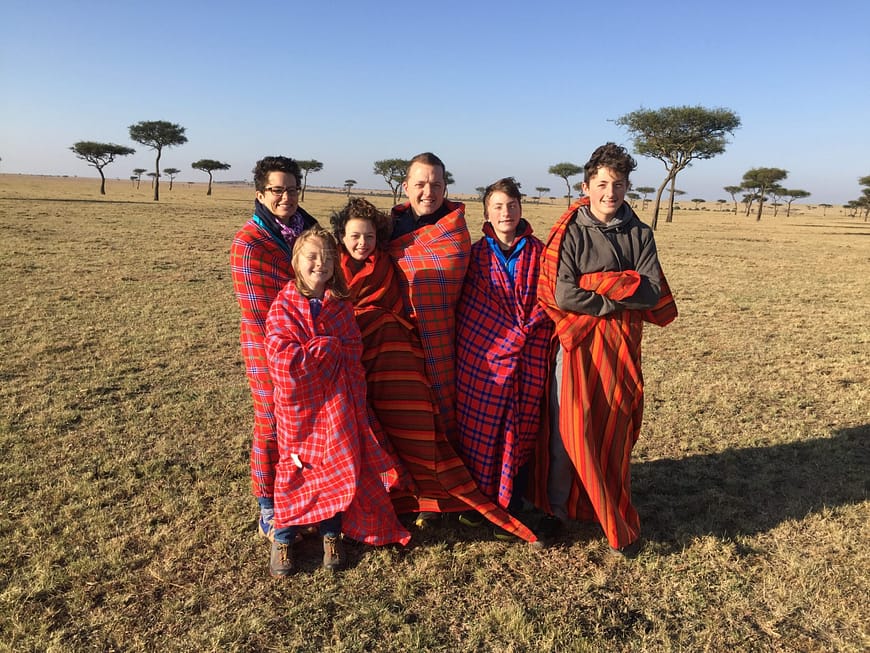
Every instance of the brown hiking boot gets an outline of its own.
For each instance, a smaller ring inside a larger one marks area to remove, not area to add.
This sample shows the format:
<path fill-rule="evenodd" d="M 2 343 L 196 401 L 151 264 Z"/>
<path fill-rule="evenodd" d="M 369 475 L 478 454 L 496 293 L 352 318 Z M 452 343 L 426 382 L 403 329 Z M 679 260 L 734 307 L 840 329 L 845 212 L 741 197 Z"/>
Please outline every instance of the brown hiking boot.
<path fill-rule="evenodd" d="M 294 568 L 292 549 L 292 544 L 278 542 L 273 540 L 271 544 L 269 570 L 272 577 L 284 577 L 288 576 L 293 572 Z"/>
<path fill-rule="evenodd" d="M 339 536 L 335 535 L 325 535 L 323 538 L 323 551 L 324 549 L 323 564 L 324 568 L 334 571 L 344 567 L 345 559 L 343 545 Z"/>

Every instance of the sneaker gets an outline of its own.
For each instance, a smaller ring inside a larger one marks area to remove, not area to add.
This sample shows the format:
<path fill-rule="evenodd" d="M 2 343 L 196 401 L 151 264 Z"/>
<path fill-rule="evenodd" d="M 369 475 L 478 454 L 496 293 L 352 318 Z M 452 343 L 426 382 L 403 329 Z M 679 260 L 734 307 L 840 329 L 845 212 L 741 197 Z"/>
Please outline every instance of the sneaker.
<path fill-rule="evenodd" d="M 517 539 L 515 535 L 504 529 L 500 527 L 496 527 L 494 530 L 494 538 L 500 541 L 507 542 L 513 541 Z"/>
<path fill-rule="evenodd" d="M 460 513 L 458 520 L 463 525 L 474 528 L 481 526 L 485 521 L 483 516 L 477 511 L 470 510 Z"/>
<path fill-rule="evenodd" d="M 340 536 L 334 535 L 325 535 L 323 538 L 323 548 L 324 552 L 323 559 L 323 567 L 331 571 L 338 570 L 344 566 L 345 558 L 343 547 Z"/>
<path fill-rule="evenodd" d="M 622 547 L 617 547 L 609 546 L 609 553 L 613 556 L 626 559 L 633 559 L 638 556 L 643 546 L 641 540 L 639 539 L 631 543 Z"/>
<path fill-rule="evenodd" d="M 292 544 L 279 542 L 273 540 L 271 544 L 270 553 L 270 562 L 269 567 L 270 575 L 274 577 L 285 577 L 290 575 L 294 569 L 292 550 Z"/>
<path fill-rule="evenodd" d="M 417 528 L 423 530 L 434 527 L 440 518 L 440 514 L 436 512 L 420 512 L 415 519 L 414 523 Z"/>

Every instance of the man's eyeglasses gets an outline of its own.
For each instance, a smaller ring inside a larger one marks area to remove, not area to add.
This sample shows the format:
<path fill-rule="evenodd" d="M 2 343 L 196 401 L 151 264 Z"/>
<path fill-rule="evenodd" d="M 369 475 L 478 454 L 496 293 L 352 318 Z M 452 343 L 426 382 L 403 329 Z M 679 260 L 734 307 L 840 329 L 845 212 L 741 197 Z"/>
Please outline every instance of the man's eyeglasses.
<path fill-rule="evenodd" d="M 295 196 L 299 194 L 299 188 L 293 188 L 277 186 L 272 187 L 266 187 L 265 190 L 270 192 L 276 197 L 281 197 L 286 193 L 290 196 Z"/>

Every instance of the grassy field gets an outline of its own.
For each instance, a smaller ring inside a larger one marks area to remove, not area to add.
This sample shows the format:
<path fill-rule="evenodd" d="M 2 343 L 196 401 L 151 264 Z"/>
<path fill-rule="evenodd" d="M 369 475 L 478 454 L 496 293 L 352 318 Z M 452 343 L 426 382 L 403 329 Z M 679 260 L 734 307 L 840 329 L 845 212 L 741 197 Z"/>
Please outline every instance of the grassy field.
<path fill-rule="evenodd" d="M 252 211 L 252 189 L 219 185 L 208 198 L 203 185 L 161 185 L 161 202 L 154 203 L 148 185 L 109 180 L 107 196 L 100 198 L 98 180 L 0 176 L 2 358 L 0 369 L 0 651 L 864 651 L 870 649 L 870 500 L 870 224 L 829 211 L 826 217 L 795 205 L 790 218 L 751 218 L 717 211 L 680 211 L 656 232 L 660 255 L 682 314 L 668 329 L 647 328 L 645 341 L 646 415 L 635 457 L 633 484 L 647 546 L 635 561 L 612 559 L 598 527 L 575 523 L 557 545 L 540 553 L 453 523 L 417 534 L 407 549 L 350 546 L 350 569 L 334 576 L 318 568 L 319 540 L 300 544 L 304 569 L 285 582 L 267 576 L 268 545 L 256 535 L 256 507 L 249 491 L 248 456 L 252 411 L 238 344 L 238 315 L 228 271 L 229 240 Z M 543 238 L 564 204 L 527 202 L 526 215 Z M 322 221 L 345 200 L 340 194 L 309 193 L 304 206 Z M 478 202 L 469 202 L 469 220 L 475 240 L 482 220 Z"/>

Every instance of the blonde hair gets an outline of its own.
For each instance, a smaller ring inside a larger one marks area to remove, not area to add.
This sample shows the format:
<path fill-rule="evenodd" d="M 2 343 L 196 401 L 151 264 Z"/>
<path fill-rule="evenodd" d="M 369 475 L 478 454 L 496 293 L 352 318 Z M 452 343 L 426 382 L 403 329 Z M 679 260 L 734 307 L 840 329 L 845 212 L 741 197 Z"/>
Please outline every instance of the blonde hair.
<path fill-rule="evenodd" d="M 333 273 L 326 286 L 336 298 L 345 299 L 349 296 L 349 292 L 346 281 L 339 262 L 338 253 L 338 245 L 334 235 L 317 224 L 301 233 L 294 243 L 292 253 L 291 264 L 295 271 L 297 265 L 299 254 L 304 244 L 312 240 L 319 239 L 322 243 L 325 257 L 331 258 L 333 265 Z M 294 275 L 296 287 L 301 295 L 310 298 L 313 292 L 298 275 Z"/>

